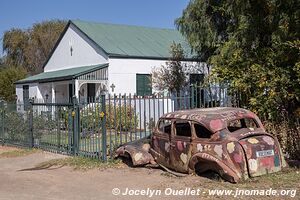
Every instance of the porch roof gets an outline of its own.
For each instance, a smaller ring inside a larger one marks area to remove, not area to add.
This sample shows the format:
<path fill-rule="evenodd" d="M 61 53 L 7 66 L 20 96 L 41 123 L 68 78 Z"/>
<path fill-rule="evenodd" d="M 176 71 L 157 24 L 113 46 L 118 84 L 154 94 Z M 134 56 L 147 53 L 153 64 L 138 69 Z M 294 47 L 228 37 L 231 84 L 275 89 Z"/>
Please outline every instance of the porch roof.
<path fill-rule="evenodd" d="M 31 83 L 38 82 L 49 82 L 58 81 L 71 80 L 88 73 L 90 73 L 100 69 L 108 67 L 108 63 L 104 64 L 102 64 L 86 66 L 71 68 L 66 69 L 62 70 L 53 71 L 49 72 L 45 72 L 20 80 L 14 83 L 17 84 Z"/>

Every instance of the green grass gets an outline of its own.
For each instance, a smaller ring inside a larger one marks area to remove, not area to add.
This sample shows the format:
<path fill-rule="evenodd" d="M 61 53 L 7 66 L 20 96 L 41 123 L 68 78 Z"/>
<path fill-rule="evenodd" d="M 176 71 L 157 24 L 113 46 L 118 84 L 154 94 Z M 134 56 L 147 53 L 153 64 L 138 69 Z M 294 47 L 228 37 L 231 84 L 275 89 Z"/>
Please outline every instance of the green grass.
<path fill-rule="evenodd" d="M 0 154 L 0 158 L 9 158 L 18 157 L 25 156 L 35 153 L 39 152 L 42 150 L 34 149 L 16 149 L 18 150 L 13 150 L 1 153 Z"/>
<path fill-rule="evenodd" d="M 67 157 L 69 158 L 59 159 L 54 159 L 40 163 L 30 170 L 46 169 L 52 167 L 61 168 L 59 167 L 67 166 L 71 167 L 76 170 L 82 170 L 97 169 L 116 168 L 120 168 L 124 166 L 120 159 L 116 160 L 110 160 L 106 162 L 105 162 L 95 159 L 83 157 Z"/>
<path fill-rule="evenodd" d="M 99 152 L 99 148 L 102 144 L 102 140 L 101 133 L 97 135 L 101 137 L 84 137 L 80 138 L 80 142 L 79 146 L 81 151 L 92 152 Z M 129 142 L 130 140 L 130 133 L 117 134 L 111 130 L 107 130 L 107 149 L 113 149 L 118 146 L 122 143 Z M 51 144 L 55 145 L 54 146 L 59 144 L 63 146 L 68 146 L 68 137 L 67 132 L 61 132 L 60 139 L 60 143 L 59 143 L 57 133 L 55 132 L 50 132 L 46 134 L 42 134 L 40 138 L 40 143 L 45 144 L 43 143 Z M 139 139 L 140 133 L 132 133 L 131 135 L 133 140 Z M 145 133 L 140 134 L 144 137 Z"/>

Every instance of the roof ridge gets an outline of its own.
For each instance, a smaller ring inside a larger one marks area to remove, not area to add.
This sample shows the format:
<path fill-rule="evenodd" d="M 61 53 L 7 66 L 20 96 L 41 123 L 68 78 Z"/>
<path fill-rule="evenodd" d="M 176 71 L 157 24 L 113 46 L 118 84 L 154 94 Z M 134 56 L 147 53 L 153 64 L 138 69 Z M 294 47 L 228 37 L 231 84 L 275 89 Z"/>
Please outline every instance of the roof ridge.
<path fill-rule="evenodd" d="M 174 29 L 170 28 L 155 27 L 145 26 L 138 25 L 126 24 L 111 23 L 107 22 L 88 21 L 83 20 L 79 19 L 74 19 L 76 20 L 69 20 L 73 23 L 76 24 L 76 22 L 87 23 L 91 23 L 100 25 L 104 25 L 121 26 L 128 27 L 145 28 L 150 29 L 167 30 L 179 32 L 174 26 Z"/>

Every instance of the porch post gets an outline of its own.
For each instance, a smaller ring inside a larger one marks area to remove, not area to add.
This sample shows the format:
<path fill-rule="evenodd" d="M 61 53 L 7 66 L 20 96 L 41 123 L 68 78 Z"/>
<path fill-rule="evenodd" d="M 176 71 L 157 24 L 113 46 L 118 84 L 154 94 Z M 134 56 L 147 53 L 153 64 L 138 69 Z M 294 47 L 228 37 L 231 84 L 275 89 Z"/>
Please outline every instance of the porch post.
<path fill-rule="evenodd" d="M 55 90 L 54 82 L 52 82 L 51 85 L 51 99 L 52 97 L 51 102 L 52 103 L 56 103 Z M 55 111 L 56 107 L 54 106 L 49 107 L 51 108 L 51 114 L 53 121 L 55 118 Z"/>
<path fill-rule="evenodd" d="M 74 95 L 75 95 L 78 101 L 79 98 L 79 81 L 77 80 L 75 80 L 75 91 Z"/>
<path fill-rule="evenodd" d="M 51 103 L 55 103 L 56 102 L 55 99 L 55 87 L 53 81 L 51 84 L 51 96 L 52 98 Z"/>
<path fill-rule="evenodd" d="M 76 97 L 77 100 L 79 100 L 79 89 L 78 91 L 79 87 L 79 83 L 78 80 L 74 79 L 72 81 L 72 87 L 73 97 L 71 98 Z"/>

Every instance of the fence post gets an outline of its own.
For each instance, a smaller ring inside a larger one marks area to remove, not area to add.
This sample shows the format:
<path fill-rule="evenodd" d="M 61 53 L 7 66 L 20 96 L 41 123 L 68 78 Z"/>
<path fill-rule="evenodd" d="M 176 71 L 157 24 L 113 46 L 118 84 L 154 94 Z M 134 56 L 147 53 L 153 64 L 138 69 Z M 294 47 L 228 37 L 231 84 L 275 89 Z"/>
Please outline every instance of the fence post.
<path fill-rule="evenodd" d="M 102 122 L 102 157 L 103 161 L 106 161 L 107 159 L 107 143 L 106 126 L 106 97 L 105 95 L 101 95 L 101 106 L 103 115 Z"/>
<path fill-rule="evenodd" d="M 73 119 L 73 125 L 74 123 L 73 132 L 73 153 L 74 155 L 78 155 L 79 147 L 79 139 L 80 133 L 79 129 L 80 119 L 80 115 L 79 104 L 78 104 L 76 96 L 73 96 L 73 112 L 75 113 L 72 113 Z"/>
<path fill-rule="evenodd" d="M 1 101 L 0 99 L 0 109 L 1 125 L 0 140 L 2 145 L 4 145 L 4 115 L 5 117 L 4 112 L 4 101 Z"/>
<path fill-rule="evenodd" d="M 32 148 L 34 147 L 34 143 L 33 128 L 33 102 L 34 104 L 33 99 L 29 99 L 29 114 L 28 112 L 29 118 L 29 147 Z"/>

